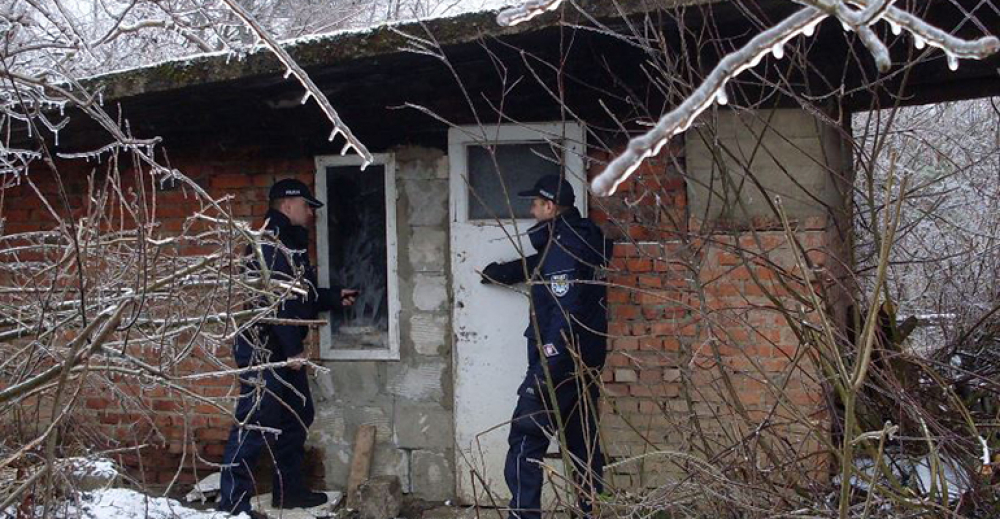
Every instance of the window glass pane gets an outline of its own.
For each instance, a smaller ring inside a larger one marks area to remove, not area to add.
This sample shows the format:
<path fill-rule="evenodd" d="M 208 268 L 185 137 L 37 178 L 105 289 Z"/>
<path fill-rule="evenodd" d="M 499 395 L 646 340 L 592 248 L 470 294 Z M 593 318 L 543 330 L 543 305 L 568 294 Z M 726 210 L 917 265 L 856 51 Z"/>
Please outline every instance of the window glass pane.
<path fill-rule="evenodd" d="M 468 146 L 469 204 L 468 220 L 499 219 L 511 219 L 511 210 L 507 203 L 507 195 L 516 218 L 530 218 L 530 199 L 523 199 L 517 196 L 517 192 L 531 189 L 538 178 L 551 174 L 560 174 L 562 167 L 558 156 L 560 150 L 547 143 L 500 144 L 493 146 L 495 157 L 487 148 L 480 146 Z"/>
<path fill-rule="evenodd" d="M 354 306 L 341 312 L 333 312 L 331 316 L 332 344 L 334 349 L 371 349 L 388 348 L 389 311 L 388 304 L 386 224 L 386 205 L 384 165 L 372 165 L 362 172 L 358 166 L 336 166 L 327 168 L 327 205 L 330 284 L 361 290 L 360 294 Z"/>

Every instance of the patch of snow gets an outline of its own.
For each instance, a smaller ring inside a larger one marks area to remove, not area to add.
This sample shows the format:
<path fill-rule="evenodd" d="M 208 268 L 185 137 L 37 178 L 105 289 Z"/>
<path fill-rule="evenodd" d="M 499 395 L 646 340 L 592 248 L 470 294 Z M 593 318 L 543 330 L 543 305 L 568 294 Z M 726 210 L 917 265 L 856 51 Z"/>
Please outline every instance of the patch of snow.
<path fill-rule="evenodd" d="M 938 494 L 943 491 L 943 486 L 947 485 L 949 501 L 957 501 L 971 486 L 967 475 L 958 464 L 945 458 L 940 458 L 939 469 L 940 477 L 932 473 L 930 460 L 926 456 L 913 464 L 913 475 L 917 477 L 914 482 L 917 486 L 917 491 L 923 495 L 927 495 L 933 486 Z"/>
<path fill-rule="evenodd" d="M 206 512 L 190 509 L 173 499 L 150 497 L 130 489 L 115 488 L 88 494 L 81 503 L 81 519 L 133 519 L 137 517 L 152 519 L 166 519 L 170 518 L 185 519 L 221 519 L 233 517 L 228 513 L 212 511 Z"/>
<path fill-rule="evenodd" d="M 224 512 L 210 511 L 199 511 L 186 507 L 176 500 L 148 496 L 130 489 L 113 488 L 83 493 L 78 501 L 67 501 L 64 506 L 57 506 L 51 516 L 56 518 L 93 519 L 233 519 L 232 515 Z M 0 518 L 13 518 L 19 516 L 16 506 L 0 512 Z M 249 519 L 248 515 L 242 514 L 237 519 Z"/>
<path fill-rule="evenodd" d="M 67 458 L 66 463 L 70 466 L 71 475 L 78 477 L 86 477 L 91 476 L 101 478 L 113 478 L 118 477 L 119 473 L 113 461 L 106 458 Z"/>
<path fill-rule="evenodd" d="M 897 479 L 914 490 L 920 495 L 927 496 L 933 485 L 937 494 L 943 492 L 941 478 L 947 486 L 949 501 L 956 501 L 972 486 L 967 474 L 956 461 L 945 457 L 940 458 L 939 471 L 941 477 L 936 480 L 931 470 L 931 465 L 929 457 L 895 459 L 886 453 L 883 460 Z M 868 491 L 870 487 L 870 482 L 879 469 L 870 458 L 860 458 L 855 460 L 854 466 L 863 475 L 851 477 L 851 486 L 863 491 Z M 876 482 L 885 483 L 885 477 L 879 472 Z M 834 478 L 835 484 L 839 484 L 839 476 Z"/>

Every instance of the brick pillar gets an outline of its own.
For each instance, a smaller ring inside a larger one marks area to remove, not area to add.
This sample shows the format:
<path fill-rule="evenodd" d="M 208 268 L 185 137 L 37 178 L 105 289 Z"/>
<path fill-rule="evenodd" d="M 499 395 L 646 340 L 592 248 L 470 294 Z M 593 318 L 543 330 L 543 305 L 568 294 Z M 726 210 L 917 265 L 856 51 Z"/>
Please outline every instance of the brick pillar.
<path fill-rule="evenodd" d="M 705 118 L 704 124 L 646 163 L 615 197 L 594 200 L 592 214 L 618 242 L 609 278 L 610 356 L 604 375 L 606 391 L 602 431 L 613 463 L 612 480 L 617 486 L 657 487 L 713 469 L 758 475 L 779 482 L 791 482 L 804 473 L 824 472 L 825 457 L 818 455 L 828 437 L 827 393 L 814 359 L 816 349 L 803 345 L 801 321 L 818 322 L 821 312 L 841 325 L 845 298 L 831 281 L 841 277 L 849 219 L 845 210 L 845 187 L 850 184 L 849 154 L 838 133 L 799 109 L 740 115 L 724 111 Z M 771 202 L 778 194 L 809 265 L 810 277 L 823 300 L 821 309 L 809 308 L 798 297 L 806 293 L 796 256 Z"/>

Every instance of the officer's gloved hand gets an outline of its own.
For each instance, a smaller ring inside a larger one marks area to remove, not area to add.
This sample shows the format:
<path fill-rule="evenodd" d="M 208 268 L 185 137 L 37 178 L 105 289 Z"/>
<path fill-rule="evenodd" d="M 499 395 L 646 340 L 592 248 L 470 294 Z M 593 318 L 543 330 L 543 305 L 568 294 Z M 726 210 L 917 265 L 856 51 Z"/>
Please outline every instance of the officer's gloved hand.
<path fill-rule="evenodd" d="M 482 269 L 481 274 L 481 283 L 487 285 L 493 284 L 500 279 L 501 273 L 501 267 L 497 262 L 492 262 Z"/>

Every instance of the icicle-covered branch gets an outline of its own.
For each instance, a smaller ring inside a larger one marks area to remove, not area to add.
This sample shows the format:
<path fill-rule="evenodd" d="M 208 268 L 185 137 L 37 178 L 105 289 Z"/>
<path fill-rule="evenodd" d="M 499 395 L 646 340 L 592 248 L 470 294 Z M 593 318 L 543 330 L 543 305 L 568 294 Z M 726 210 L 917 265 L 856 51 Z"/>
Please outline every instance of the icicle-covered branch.
<path fill-rule="evenodd" d="M 326 96 L 318 87 L 304 70 L 297 64 L 277 41 L 264 30 L 248 11 L 241 6 L 236 0 L 222 0 L 226 5 L 243 21 L 278 58 L 287 69 L 286 76 L 293 75 L 302 84 L 306 91 L 302 101 L 303 105 L 312 96 L 334 126 L 329 140 L 333 140 L 338 133 L 344 136 L 346 143 L 341 153 L 342 156 L 352 149 L 363 159 L 362 170 L 374 160 L 371 154 L 361 141 L 357 138 L 343 121 Z"/>
<path fill-rule="evenodd" d="M 796 0 L 808 6 L 790 16 L 777 25 L 759 34 L 738 50 L 724 57 L 699 87 L 676 108 L 663 116 L 651 131 L 631 140 L 623 153 L 611 161 L 591 183 L 591 189 L 596 195 L 609 196 L 637 169 L 646 158 L 656 155 L 672 137 L 687 130 L 699 115 L 714 103 L 727 104 L 726 83 L 747 69 L 755 67 L 768 52 L 780 59 L 784 54 L 783 45 L 800 34 L 811 36 L 819 23 L 829 16 L 837 17 L 847 28 L 856 31 L 883 71 L 888 69 L 891 63 L 888 50 L 871 29 L 871 25 L 883 19 L 889 22 L 894 33 L 899 35 L 903 29 L 911 33 L 918 48 L 929 45 L 945 50 L 951 70 L 957 69 L 959 59 L 984 59 L 1000 50 L 1000 41 L 993 35 L 969 41 L 957 38 L 913 15 L 892 6 L 892 0 L 854 1 L 863 8 L 856 9 L 839 0 Z M 528 11 L 540 8 L 535 1 L 517 8 Z"/>

